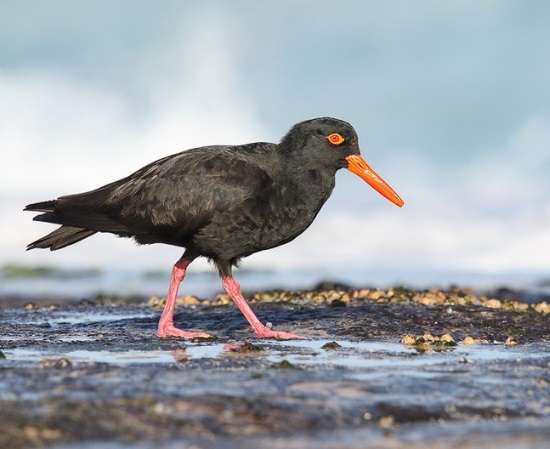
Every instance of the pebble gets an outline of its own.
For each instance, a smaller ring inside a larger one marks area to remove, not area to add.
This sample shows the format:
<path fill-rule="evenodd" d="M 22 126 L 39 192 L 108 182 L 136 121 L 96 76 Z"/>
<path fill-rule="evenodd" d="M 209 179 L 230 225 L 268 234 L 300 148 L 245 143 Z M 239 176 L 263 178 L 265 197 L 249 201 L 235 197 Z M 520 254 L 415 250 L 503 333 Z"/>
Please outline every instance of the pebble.
<path fill-rule="evenodd" d="M 43 358 L 39 363 L 39 368 L 67 368 L 72 366 L 72 362 L 69 359 L 65 358 L 55 359 Z"/>
<path fill-rule="evenodd" d="M 380 427 L 387 428 L 392 426 L 395 424 L 395 420 L 394 416 L 390 416 L 392 415 L 388 416 L 385 416 L 378 419 L 377 423 Z"/>
<path fill-rule="evenodd" d="M 513 346 L 518 344 L 518 340 L 514 337 L 509 336 L 506 340 L 505 343 L 506 346 Z"/>
<path fill-rule="evenodd" d="M 550 304 L 549 304 L 545 301 L 538 303 L 533 306 L 534 310 L 540 313 L 546 314 L 550 313 Z"/>

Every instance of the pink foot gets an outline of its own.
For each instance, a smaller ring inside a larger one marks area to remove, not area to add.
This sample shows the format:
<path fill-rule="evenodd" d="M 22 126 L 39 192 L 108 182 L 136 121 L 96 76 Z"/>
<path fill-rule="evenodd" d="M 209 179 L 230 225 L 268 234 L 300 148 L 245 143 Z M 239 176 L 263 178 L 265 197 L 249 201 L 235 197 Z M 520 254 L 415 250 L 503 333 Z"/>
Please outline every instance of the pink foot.
<path fill-rule="evenodd" d="M 305 338 L 295 334 L 280 331 L 276 331 L 264 326 L 259 329 L 255 329 L 255 333 L 257 338 L 274 338 L 279 340 L 294 339 L 301 339 Z"/>
<path fill-rule="evenodd" d="M 163 327 L 159 327 L 157 334 L 157 336 L 161 338 L 172 337 L 180 337 L 188 339 L 197 338 L 212 338 L 208 333 L 200 332 L 187 331 L 181 330 L 172 325 L 166 325 Z"/>
<path fill-rule="evenodd" d="M 272 330 L 260 322 L 242 295 L 239 284 L 230 276 L 222 277 L 222 283 L 223 287 L 226 291 L 250 324 L 257 338 L 293 339 L 300 339 L 304 338 L 295 334 L 279 331 Z"/>

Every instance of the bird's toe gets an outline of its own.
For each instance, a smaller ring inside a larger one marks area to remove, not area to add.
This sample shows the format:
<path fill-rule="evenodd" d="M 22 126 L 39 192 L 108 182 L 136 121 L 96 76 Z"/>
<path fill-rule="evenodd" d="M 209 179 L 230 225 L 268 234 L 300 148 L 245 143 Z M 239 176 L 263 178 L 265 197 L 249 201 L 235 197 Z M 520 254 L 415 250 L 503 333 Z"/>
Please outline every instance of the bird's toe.
<path fill-rule="evenodd" d="M 158 329 L 157 336 L 160 338 L 174 337 L 178 337 L 187 339 L 200 338 L 213 338 L 210 334 L 204 332 L 192 331 L 185 331 L 177 328 L 173 326 L 167 326 Z"/>
<path fill-rule="evenodd" d="M 304 337 L 291 333 L 280 331 L 276 331 L 267 328 L 259 332 L 256 332 L 256 336 L 259 338 L 274 338 L 279 340 L 296 339 L 303 339 Z"/>

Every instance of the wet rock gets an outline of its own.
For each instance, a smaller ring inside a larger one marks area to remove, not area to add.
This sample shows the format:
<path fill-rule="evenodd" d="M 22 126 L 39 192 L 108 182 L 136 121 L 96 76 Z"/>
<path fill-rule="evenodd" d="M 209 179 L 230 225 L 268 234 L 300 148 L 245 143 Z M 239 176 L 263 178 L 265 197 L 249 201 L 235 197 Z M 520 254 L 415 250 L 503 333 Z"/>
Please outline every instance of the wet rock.
<path fill-rule="evenodd" d="M 343 301 L 339 299 L 335 299 L 330 302 L 329 307 L 333 307 L 331 308 L 338 307 L 346 307 L 346 302 Z"/>
<path fill-rule="evenodd" d="M 238 342 L 234 343 L 229 343 L 224 346 L 224 349 L 232 352 L 239 353 L 250 353 L 262 351 L 262 349 L 260 346 L 253 344 L 249 342 Z"/>
<path fill-rule="evenodd" d="M 412 347 L 421 352 L 440 351 L 455 348 L 457 344 L 451 335 L 445 334 L 441 336 L 436 336 L 429 334 L 425 334 L 415 337 L 408 334 L 401 338 L 401 342 L 406 346 Z"/>
<path fill-rule="evenodd" d="M 279 362 L 273 363 L 271 366 L 272 369 L 286 369 L 295 368 L 295 366 L 293 364 L 286 360 L 282 360 Z"/>

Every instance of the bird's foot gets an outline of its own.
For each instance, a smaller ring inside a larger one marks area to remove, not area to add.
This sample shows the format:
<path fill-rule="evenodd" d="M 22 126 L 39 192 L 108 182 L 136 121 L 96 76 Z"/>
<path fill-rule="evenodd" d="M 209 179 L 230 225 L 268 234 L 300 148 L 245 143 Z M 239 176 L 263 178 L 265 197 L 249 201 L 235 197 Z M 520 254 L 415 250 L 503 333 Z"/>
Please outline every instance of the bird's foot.
<path fill-rule="evenodd" d="M 279 340 L 294 339 L 301 339 L 305 338 L 295 334 L 280 331 L 276 331 L 271 329 L 267 327 L 263 327 L 263 328 L 255 330 L 256 338 L 274 338 Z"/>
<path fill-rule="evenodd" d="M 203 332 L 187 331 L 181 330 L 172 325 L 166 325 L 162 327 L 159 327 L 157 334 L 158 338 L 175 337 L 179 337 L 188 339 L 197 338 L 209 338 L 213 337 L 210 334 Z"/>

